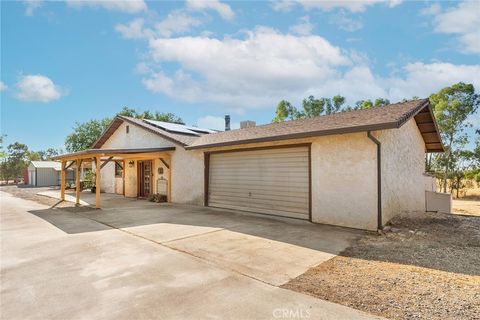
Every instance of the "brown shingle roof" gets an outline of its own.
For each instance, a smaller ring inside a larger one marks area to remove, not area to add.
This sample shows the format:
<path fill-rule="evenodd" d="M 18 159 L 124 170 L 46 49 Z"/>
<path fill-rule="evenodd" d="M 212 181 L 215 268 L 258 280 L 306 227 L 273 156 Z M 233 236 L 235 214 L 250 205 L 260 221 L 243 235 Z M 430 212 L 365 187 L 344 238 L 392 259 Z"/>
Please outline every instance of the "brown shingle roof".
<path fill-rule="evenodd" d="M 259 126 L 205 135 L 197 138 L 185 148 L 192 149 L 260 142 L 282 140 L 316 136 L 360 132 L 376 130 L 399 128 L 410 119 L 415 116 L 416 121 L 425 140 L 427 150 L 433 152 L 444 151 L 428 99 L 421 99 L 368 109 L 345 112 L 305 119 L 268 124 Z M 417 121 L 420 111 L 422 119 Z M 419 125 L 424 125 L 424 131 Z"/>

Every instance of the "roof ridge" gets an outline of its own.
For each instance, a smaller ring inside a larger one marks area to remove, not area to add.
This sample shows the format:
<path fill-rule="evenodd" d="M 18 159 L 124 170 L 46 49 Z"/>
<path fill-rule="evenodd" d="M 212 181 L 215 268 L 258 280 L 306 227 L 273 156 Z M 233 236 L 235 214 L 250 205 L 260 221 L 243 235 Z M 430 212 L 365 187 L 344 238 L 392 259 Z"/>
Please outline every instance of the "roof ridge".
<path fill-rule="evenodd" d="M 428 101 L 428 97 L 423 99 L 414 99 L 402 102 L 391 103 L 386 105 L 372 106 L 371 108 L 365 109 L 343 110 L 335 113 L 316 116 L 307 118 L 293 119 L 277 122 L 267 123 L 241 129 L 241 128 L 231 130 L 227 131 L 221 131 L 214 134 L 228 133 L 229 132 L 241 130 L 243 131 L 248 130 L 252 131 L 256 128 L 260 128 L 268 126 L 273 126 L 281 124 L 286 124 L 314 121 L 319 118 L 325 119 L 332 117 L 337 117 L 346 113 L 350 114 L 355 113 L 361 113 L 370 112 L 373 110 L 396 107 L 405 104 L 417 101 L 422 101 L 420 100 Z M 418 107 L 420 108 L 424 106 L 424 102 Z"/>

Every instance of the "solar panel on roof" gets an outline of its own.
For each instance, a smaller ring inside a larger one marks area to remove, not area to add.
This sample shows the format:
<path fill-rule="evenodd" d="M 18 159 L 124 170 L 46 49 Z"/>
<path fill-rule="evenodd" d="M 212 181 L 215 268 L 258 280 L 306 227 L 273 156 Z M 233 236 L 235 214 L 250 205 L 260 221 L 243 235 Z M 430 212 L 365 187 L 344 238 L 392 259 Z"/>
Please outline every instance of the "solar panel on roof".
<path fill-rule="evenodd" d="M 199 136 L 199 133 L 204 133 L 206 134 L 211 133 L 215 133 L 215 131 L 208 129 L 200 128 L 172 123 L 160 121 L 147 119 L 143 119 L 143 121 L 148 123 L 152 125 L 168 131 L 173 132 L 192 135 Z"/>
<path fill-rule="evenodd" d="M 198 128 L 199 127 L 184 126 L 188 129 L 192 131 L 193 131 L 201 133 L 215 133 L 216 131 L 210 129 Z"/>
<path fill-rule="evenodd" d="M 173 132 L 187 134 L 194 135 L 198 136 L 198 133 L 194 131 L 188 129 L 186 126 L 178 124 L 166 122 L 147 119 L 144 119 L 143 121 L 160 128 L 168 131 Z"/>

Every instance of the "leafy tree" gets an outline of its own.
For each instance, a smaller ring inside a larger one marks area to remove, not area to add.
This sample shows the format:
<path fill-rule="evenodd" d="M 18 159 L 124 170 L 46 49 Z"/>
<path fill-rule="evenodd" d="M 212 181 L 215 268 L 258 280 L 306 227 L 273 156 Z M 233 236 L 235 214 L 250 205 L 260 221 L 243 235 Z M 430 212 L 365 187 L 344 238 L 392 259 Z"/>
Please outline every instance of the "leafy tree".
<path fill-rule="evenodd" d="M 139 112 L 134 109 L 125 106 L 118 114 L 119 115 L 125 116 L 142 119 L 148 119 L 167 122 L 180 124 L 184 124 L 183 120 L 179 117 L 171 113 L 152 112 L 147 110 L 142 112 Z"/>
<path fill-rule="evenodd" d="M 291 120 L 300 118 L 300 114 L 296 108 L 289 102 L 285 100 L 281 100 L 277 106 L 276 111 L 276 115 L 272 122 L 281 122 L 287 120 Z"/>
<path fill-rule="evenodd" d="M 327 106 L 326 114 L 331 114 L 336 113 L 340 111 L 345 102 L 345 97 L 338 95 L 337 95 L 332 98 L 332 104 L 330 108 L 328 107 Z"/>
<path fill-rule="evenodd" d="M 388 99 L 380 98 L 376 98 L 374 102 L 374 106 L 377 107 L 386 105 L 390 104 L 390 101 Z"/>
<path fill-rule="evenodd" d="M 26 145 L 18 142 L 16 142 L 7 146 L 7 159 L 2 164 L 2 178 L 8 182 L 10 179 L 14 179 L 16 181 L 22 176 L 23 170 L 27 167 L 30 153 Z"/>
<path fill-rule="evenodd" d="M 111 121 L 110 117 L 100 120 L 93 119 L 84 123 L 75 122 L 77 123 L 73 129 L 75 131 L 66 137 L 65 146 L 68 152 L 75 152 L 87 149 L 91 147 L 100 136 L 106 129 Z"/>
<path fill-rule="evenodd" d="M 443 165 L 443 191 L 447 192 L 447 181 L 451 167 L 452 156 L 456 150 L 467 142 L 467 137 L 464 133 L 465 128 L 469 125 L 467 122 L 467 118 L 476 111 L 480 102 L 479 95 L 475 93 L 474 85 L 460 82 L 450 87 L 443 88 L 437 93 L 431 95 L 430 99 L 442 138 L 446 146 L 446 150 L 445 154 L 439 157 Z"/>
<path fill-rule="evenodd" d="M 36 152 L 39 154 L 40 160 L 45 161 L 50 159 L 55 156 L 57 156 L 63 153 L 63 150 L 59 149 L 51 148 L 46 149 L 48 150 L 43 150 Z"/>
<path fill-rule="evenodd" d="M 310 96 L 302 101 L 302 111 L 300 111 L 288 101 L 284 100 L 280 101 L 276 109 L 276 115 L 272 122 L 279 122 L 287 120 L 291 120 L 314 117 L 324 115 L 332 114 L 340 111 L 345 102 L 345 98 L 339 95 L 332 98 L 315 98 L 314 96 Z"/>

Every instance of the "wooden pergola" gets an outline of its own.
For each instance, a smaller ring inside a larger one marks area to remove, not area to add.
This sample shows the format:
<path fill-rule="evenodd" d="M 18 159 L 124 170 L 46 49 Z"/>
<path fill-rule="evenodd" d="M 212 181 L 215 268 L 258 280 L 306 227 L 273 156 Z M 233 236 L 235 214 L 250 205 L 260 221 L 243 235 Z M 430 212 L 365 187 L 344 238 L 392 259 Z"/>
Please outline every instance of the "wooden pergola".
<path fill-rule="evenodd" d="M 100 208 L 100 189 L 101 177 L 100 170 L 111 161 L 118 163 L 122 168 L 123 192 L 125 194 L 125 165 L 127 161 L 146 160 L 160 159 L 168 168 L 168 182 L 167 201 L 171 202 L 171 174 L 172 164 L 170 152 L 175 150 L 175 147 L 163 147 L 161 148 L 115 149 L 90 149 L 58 156 L 52 158 L 52 160 L 61 161 L 61 200 L 65 201 L 65 182 L 66 170 L 75 164 L 76 165 L 75 176 L 76 204 L 80 204 L 80 169 L 83 162 L 90 162 L 95 163 L 96 173 L 96 179 L 95 183 L 96 187 L 96 208 Z"/>

